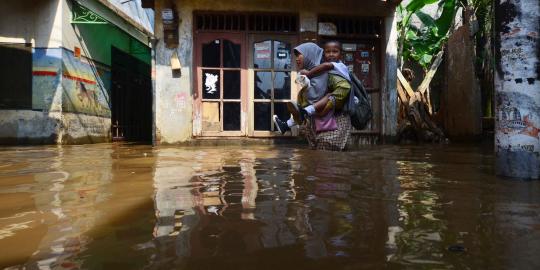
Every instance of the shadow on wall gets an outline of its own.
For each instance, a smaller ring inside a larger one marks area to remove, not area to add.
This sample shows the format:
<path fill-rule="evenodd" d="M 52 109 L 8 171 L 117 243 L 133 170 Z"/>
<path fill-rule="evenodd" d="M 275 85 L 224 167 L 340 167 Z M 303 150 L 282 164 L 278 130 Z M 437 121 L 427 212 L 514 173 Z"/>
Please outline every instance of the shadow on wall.
<path fill-rule="evenodd" d="M 61 40 L 54 40 L 53 33 L 55 29 L 54 24 L 56 17 L 60 14 L 57 14 L 60 0 L 48 1 L 20 0 L 16 1 L 9 1 L 9 3 L 3 3 L 3 7 L 0 10 L 0 35 L 8 40 L 15 39 L 21 42 L 23 38 L 25 43 L 32 43 L 36 47 L 48 47 L 49 44 L 54 43 L 60 44 Z"/>

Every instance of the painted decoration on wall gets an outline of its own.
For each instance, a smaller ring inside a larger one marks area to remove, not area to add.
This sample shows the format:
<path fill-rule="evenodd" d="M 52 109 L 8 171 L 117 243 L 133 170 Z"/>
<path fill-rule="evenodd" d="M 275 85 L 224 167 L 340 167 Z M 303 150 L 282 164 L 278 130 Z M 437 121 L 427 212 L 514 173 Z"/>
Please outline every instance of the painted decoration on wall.
<path fill-rule="evenodd" d="M 108 23 L 104 18 L 100 16 L 96 13 L 89 9 L 83 6 L 76 2 L 75 3 L 72 8 L 72 19 L 71 23 L 76 24 L 106 24 Z"/>
<path fill-rule="evenodd" d="M 74 112 L 105 117 L 111 117 L 109 96 L 111 77 L 110 67 L 93 61 L 84 57 L 76 58 L 72 52 L 68 50 L 63 50 L 62 78 L 62 86 L 64 91 L 62 97 L 62 110 L 66 112 Z"/>
<path fill-rule="evenodd" d="M 534 101 L 525 94 L 517 92 L 503 93 L 498 93 L 497 100 L 498 111 L 496 116 L 498 121 L 496 140 L 499 145 L 503 145 L 507 150 L 516 151 L 540 152 L 537 146 L 540 140 L 540 119 L 537 118 L 540 113 Z"/>
<path fill-rule="evenodd" d="M 32 58 L 32 109 L 36 110 L 51 111 L 61 111 L 61 89 L 60 85 L 61 75 L 61 65 L 62 49 L 46 48 L 34 48 Z"/>

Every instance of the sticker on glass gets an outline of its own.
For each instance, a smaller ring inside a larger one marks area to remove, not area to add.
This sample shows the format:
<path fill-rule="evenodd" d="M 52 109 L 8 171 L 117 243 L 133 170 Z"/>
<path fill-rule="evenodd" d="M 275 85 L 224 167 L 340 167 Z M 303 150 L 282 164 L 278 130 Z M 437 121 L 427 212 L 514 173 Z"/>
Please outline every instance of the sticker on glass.
<path fill-rule="evenodd" d="M 288 55 L 287 51 L 278 51 L 277 54 L 277 58 L 280 59 L 286 59 Z"/>
<path fill-rule="evenodd" d="M 362 73 L 369 73 L 369 64 L 367 63 L 362 63 L 361 68 Z"/>
<path fill-rule="evenodd" d="M 357 45 L 356 44 L 348 43 L 343 43 L 342 46 L 343 51 L 356 51 L 357 47 Z"/>
<path fill-rule="evenodd" d="M 205 73 L 205 88 L 207 93 L 210 94 L 214 94 L 217 90 L 217 86 L 216 84 L 218 80 L 218 76 L 217 74 Z"/>
<path fill-rule="evenodd" d="M 255 54 L 255 58 L 258 59 L 270 59 L 271 57 L 271 43 L 269 42 L 264 42 L 260 43 L 256 43 L 254 44 Z"/>

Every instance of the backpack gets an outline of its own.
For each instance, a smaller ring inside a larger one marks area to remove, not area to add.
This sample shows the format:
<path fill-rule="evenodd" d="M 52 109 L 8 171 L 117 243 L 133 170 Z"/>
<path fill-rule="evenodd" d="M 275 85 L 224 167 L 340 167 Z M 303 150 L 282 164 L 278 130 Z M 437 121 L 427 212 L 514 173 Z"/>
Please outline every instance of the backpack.
<path fill-rule="evenodd" d="M 367 92 L 363 86 L 362 82 L 351 72 L 349 73 L 351 80 L 351 90 L 349 94 L 349 98 L 348 102 L 344 105 L 344 112 L 349 114 L 351 118 L 351 124 L 356 130 L 360 130 L 364 129 L 372 118 L 373 114 L 369 98 Z"/>

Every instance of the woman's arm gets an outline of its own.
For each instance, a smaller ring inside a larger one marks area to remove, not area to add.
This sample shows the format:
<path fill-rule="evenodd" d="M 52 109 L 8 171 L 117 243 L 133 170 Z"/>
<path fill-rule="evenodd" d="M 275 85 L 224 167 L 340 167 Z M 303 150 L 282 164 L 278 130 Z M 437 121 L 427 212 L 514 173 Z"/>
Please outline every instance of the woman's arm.
<path fill-rule="evenodd" d="M 322 116 L 326 114 L 332 107 L 326 108 L 328 105 L 333 103 L 330 100 L 331 93 L 328 93 L 318 101 L 313 104 L 314 107 L 317 115 Z"/>
<path fill-rule="evenodd" d="M 300 73 L 301 75 L 305 75 L 309 78 L 311 78 L 315 77 L 324 72 L 326 72 L 331 70 L 335 67 L 334 66 L 331 62 L 325 62 L 315 67 L 308 71 L 306 70 L 301 70 Z"/>
<path fill-rule="evenodd" d="M 346 80 L 338 76 L 330 76 L 328 86 L 331 93 L 329 93 L 322 98 L 320 100 L 313 104 L 315 108 L 317 115 L 321 116 L 325 115 L 333 109 L 337 110 L 341 110 L 344 104 L 347 99 L 351 89 L 351 84 Z"/>

